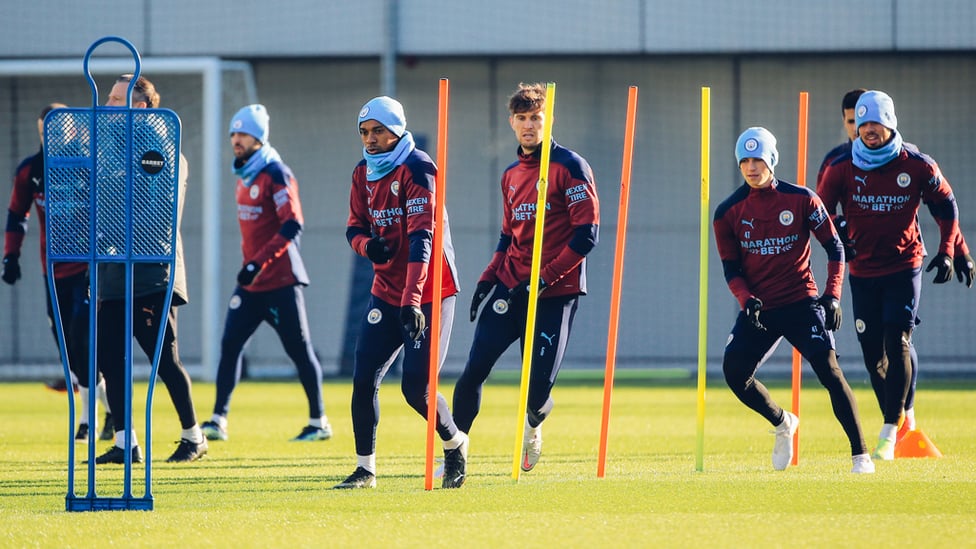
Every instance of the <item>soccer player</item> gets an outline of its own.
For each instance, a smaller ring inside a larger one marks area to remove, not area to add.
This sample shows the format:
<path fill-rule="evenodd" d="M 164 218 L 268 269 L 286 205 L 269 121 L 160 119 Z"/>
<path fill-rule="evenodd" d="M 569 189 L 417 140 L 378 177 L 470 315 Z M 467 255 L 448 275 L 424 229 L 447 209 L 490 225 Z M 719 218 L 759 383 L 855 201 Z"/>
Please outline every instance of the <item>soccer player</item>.
<path fill-rule="evenodd" d="M 842 119 L 848 140 L 834 148 L 825 155 L 818 172 L 817 183 L 818 188 L 826 170 L 831 164 L 845 156 L 849 158 L 853 141 L 858 138 L 855 120 L 855 109 L 857 101 L 866 89 L 858 88 L 849 91 L 842 98 Z M 896 440 L 900 440 L 908 432 L 916 429 L 916 422 L 914 404 L 918 374 L 918 358 L 914 343 L 910 342 L 909 352 L 911 363 L 911 380 L 905 403 L 904 420 L 897 433 Z M 969 250 L 961 231 L 957 235 L 955 246 L 954 268 L 959 282 L 971 286 L 975 273 Z M 835 226 L 845 246 L 846 261 L 850 262 L 856 253 L 847 234 L 847 222 L 844 216 L 831 213 Z M 877 376 L 871 376 L 873 388 L 880 407 L 884 411 L 884 385 Z M 917 316 L 915 322 L 916 327 L 920 324 L 920 320 Z"/>
<path fill-rule="evenodd" d="M 973 262 L 959 236 L 957 205 L 951 188 L 934 160 L 903 140 L 897 129 L 897 120 L 892 99 L 884 92 L 872 90 L 861 95 L 856 104 L 855 115 L 858 137 L 852 144 L 851 152 L 832 162 L 818 183 L 817 191 L 828 211 L 835 212 L 838 205 L 844 210 L 848 247 L 854 250 L 849 261 L 851 290 L 856 329 L 865 365 L 882 408 L 884 421 L 873 456 L 883 460 L 893 460 L 898 428 L 905 419 L 906 398 L 912 383 L 911 338 L 916 323 L 921 286 L 921 267 L 926 253 L 917 217 L 921 202 L 927 205 L 940 230 L 938 251 L 925 271 L 936 270 L 935 284 L 951 281 L 954 264 L 971 274 Z"/>
<path fill-rule="evenodd" d="M 234 156 L 232 170 L 239 178 L 236 185 L 237 215 L 240 227 L 243 264 L 237 276 L 237 285 L 229 302 L 222 340 L 216 383 L 216 398 L 211 419 L 201 426 L 208 440 L 228 440 L 227 417 L 232 393 L 240 379 L 244 346 L 262 322 L 268 323 L 277 333 L 287 354 L 295 364 L 308 402 L 309 421 L 292 441 L 315 441 L 331 439 L 332 429 L 325 414 L 322 392 L 322 370 L 311 343 L 302 288 L 310 283 L 299 250 L 300 236 L 304 223 L 297 180 L 269 141 L 270 117 L 264 105 L 254 104 L 239 109 L 230 122 L 229 133 Z"/>
<path fill-rule="evenodd" d="M 598 242 L 599 204 L 593 172 L 584 158 L 554 141 L 543 143 L 546 91 L 542 84 L 520 84 L 509 100 L 509 122 L 518 143 L 517 160 L 503 171 L 500 187 L 503 205 L 501 234 L 493 256 L 477 283 L 470 309 L 470 321 L 477 321 L 474 338 L 464 370 L 456 384 L 453 399 L 455 418 L 459 428 L 468 434 L 480 407 L 483 385 L 499 357 L 513 342 L 524 339 L 535 226 L 535 213 L 542 147 L 550 147 L 550 163 L 541 264 L 540 294 L 538 302 L 534 338 L 535 355 L 532 360 L 521 462 L 522 471 L 531 471 L 540 458 L 542 446 L 542 424 L 555 406 L 551 395 L 569 339 L 580 296 L 586 294 L 585 258 Z M 478 317 L 479 306 L 486 299 L 488 303 Z"/>
<path fill-rule="evenodd" d="M 133 287 L 131 296 L 126 294 L 126 269 L 123 263 L 102 263 L 98 268 L 97 358 L 99 369 L 105 377 L 108 399 L 113 410 L 125 410 L 125 325 L 127 301 L 131 307 L 132 334 L 149 359 L 155 355 L 160 323 L 165 324 L 157 374 L 166 387 L 176 410 L 182 430 L 177 448 L 167 462 L 191 462 L 203 457 L 208 451 L 207 442 L 197 422 L 191 392 L 191 380 L 178 356 L 177 333 L 177 308 L 188 302 L 188 298 L 181 238 L 179 228 L 185 196 L 188 168 L 186 160 L 181 153 L 179 161 L 179 196 L 175 259 L 175 269 L 171 270 L 168 264 L 141 263 L 133 266 Z M 115 445 L 95 459 L 97 464 L 125 463 L 125 414 L 113 414 Z M 140 75 L 132 89 L 131 108 L 158 108 L 159 96 L 152 82 Z M 133 74 L 119 76 L 110 92 L 105 106 L 126 107 L 128 90 Z M 136 464 L 143 460 L 134 429 L 129 432 L 131 443 L 131 461 Z M 174 279 L 172 300 L 168 311 L 163 310 L 170 276 Z"/>
<path fill-rule="evenodd" d="M 829 151 L 822 160 L 816 179 L 817 183 L 821 180 L 826 169 L 833 161 L 845 155 L 850 153 L 852 143 L 857 137 L 857 129 L 855 123 L 855 115 L 854 110 L 858 99 L 867 90 L 863 88 L 858 88 L 848 91 L 842 98 L 841 109 L 842 121 L 846 133 L 848 137 L 846 141 L 838 145 Z"/>
<path fill-rule="evenodd" d="M 432 239 L 436 167 L 428 155 L 416 147 L 412 134 L 407 130 L 403 106 L 391 97 L 381 96 L 369 100 L 358 113 L 358 129 L 363 145 L 363 158 L 353 170 L 346 235 L 352 250 L 373 262 L 374 276 L 371 293 L 356 344 L 351 407 L 358 468 L 334 488 L 341 489 L 373 488 L 376 483 L 376 462 L 375 445 L 379 414 L 378 387 L 402 347 L 403 353 L 401 391 L 407 403 L 423 417 L 427 416 L 429 388 L 429 320 L 433 306 L 441 306 L 440 357 L 445 357 L 452 327 L 458 285 L 451 237 L 446 212 L 443 227 L 444 262 L 443 279 L 437 282 L 429 277 Z M 468 437 L 457 428 L 444 397 L 437 392 L 437 432 L 442 440 L 445 454 L 442 488 L 460 488 L 465 480 Z M 440 304 L 432 304 L 434 284 L 441 284 L 443 298 Z"/>
<path fill-rule="evenodd" d="M 47 300 L 47 315 L 56 343 L 58 339 L 52 300 L 47 288 L 46 251 L 46 215 L 44 177 L 44 119 L 50 111 L 67 105 L 53 102 L 42 110 L 36 122 L 42 150 L 20 163 L 15 173 L 9 206 L 5 233 L 2 280 L 12 286 L 21 278 L 20 258 L 22 245 L 27 230 L 31 204 L 36 207 L 40 236 L 40 256 L 44 278 L 44 294 Z M 89 428 L 96 429 L 95 421 L 89 417 L 90 392 L 89 387 L 89 289 L 88 268 L 86 263 L 59 263 L 54 264 L 55 288 L 70 371 L 76 379 L 82 404 L 79 422 L 75 435 L 75 442 L 86 443 L 89 439 Z M 113 436 L 112 419 L 105 393 L 104 380 L 99 376 L 96 392 L 106 411 L 100 440 L 111 440 Z"/>
<path fill-rule="evenodd" d="M 848 437 L 852 456 L 852 473 L 873 473 L 875 469 L 867 450 L 858 419 L 856 402 L 837 360 L 832 332 L 839 328 L 842 319 L 840 303 L 844 266 L 843 246 L 820 199 L 811 190 L 777 179 L 773 172 L 778 160 L 775 136 L 764 128 L 752 127 L 742 132 L 736 143 L 735 156 L 745 182 L 717 207 L 713 221 L 716 242 L 728 286 L 741 307 L 724 351 L 723 371 L 727 384 L 741 402 L 767 420 L 776 429 L 772 463 L 774 470 L 785 470 L 793 459 L 793 441 L 800 419 L 774 402 L 765 386 L 754 377 L 758 369 L 783 337 L 804 356 L 829 394 L 834 414 Z M 811 231 L 824 248 L 828 255 L 827 278 L 823 294 L 818 297 L 818 289 L 810 265 L 810 235 Z"/>

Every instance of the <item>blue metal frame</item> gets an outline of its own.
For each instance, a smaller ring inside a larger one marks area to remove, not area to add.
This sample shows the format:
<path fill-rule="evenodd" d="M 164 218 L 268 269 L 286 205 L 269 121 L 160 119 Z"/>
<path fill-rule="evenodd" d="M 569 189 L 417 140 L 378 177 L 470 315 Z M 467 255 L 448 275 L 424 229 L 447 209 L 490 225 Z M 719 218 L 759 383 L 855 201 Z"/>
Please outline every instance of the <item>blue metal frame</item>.
<path fill-rule="evenodd" d="M 97 495 L 95 464 L 95 428 L 89 431 L 87 493 L 83 496 L 75 495 L 74 394 L 68 390 L 69 412 L 68 486 L 65 508 L 69 511 L 117 510 L 152 510 L 154 499 L 151 492 L 152 401 L 176 272 L 175 255 L 178 228 L 181 124 L 177 115 L 169 109 L 131 109 L 131 94 L 141 72 L 141 59 L 133 45 L 122 37 L 106 36 L 91 44 L 84 58 L 84 69 L 92 93 L 93 103 L 90 109 L 75 108 L 55 109 L 45 117 L 44 145 L 47 216 L 47 277 L 64 374 L 70 388 L 70 371 L 55 287 L 54 264 L 60 262 L 84 262 L 88 264 L 92 305 L 89 309 L 89 388 L 95 388 L 97 379 L 97 312 L 98 264 L 121 263 L 125 266 L 126 311 L 125 316 L 125 462 L 121 497 L 106 497 Z M 132 495 L 131 431 L 132 423 L 132 341 L 134 266 L 139 263 L 168 264 L 170 274 L 153 358 L 146 403 L 145 451 L 145 493 L 141 496 Z M 127 90 L 126 107 L 98 107 L 98 92 L 90 70 L 90 58 L 96 48 L 105 42 L 117 42 L 128 48 L 134 59 L 135 69 Z M 142 169 L 136 155 L 148 146 L 163 150 L 164 168 L 152 174 Z M 100 200 L 101 188 L 113 182 L 98 178 L 102 170 L 123 176 L 124 200 L 111 202 L 110 189 L 105 189 L 108 202 Z M 117 144 L 118 135 L 109 135 L 103 148 L 98 135 L 102 123 L 112 129 L 118 130 L 120 114 L 124 131 L 124 149 L 121 155 L 112 156 L 110 146 Z M 112 223 L 121 217 L 124 227 L 121 241 L 112 241 L 112 236 L 99 229 L 118 229 Z M 95 398 L 89 402 L 89 417 L 95 417 Z M 171 200 L 162 205 L 156 199 L 160 195 Z M 140 209 L 145 204 L 155 205 L 156 209 Z M 146 223 L 161 218 L 164 223 Z M 133 134 L 137 123 L 142 131 Z M 100 241 L 108 242 L 102 250 Z"/>

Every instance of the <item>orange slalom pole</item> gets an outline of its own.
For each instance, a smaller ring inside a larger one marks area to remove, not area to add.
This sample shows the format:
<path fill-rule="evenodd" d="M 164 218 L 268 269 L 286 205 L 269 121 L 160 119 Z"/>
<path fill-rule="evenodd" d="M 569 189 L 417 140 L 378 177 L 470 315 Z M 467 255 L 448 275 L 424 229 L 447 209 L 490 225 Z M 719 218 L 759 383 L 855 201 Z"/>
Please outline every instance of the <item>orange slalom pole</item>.
<path fill-rule="evenodd" d="M 798 142 L 797 167 L 797 177 L 796 184 L 805 187 L 807 159 L 808 107 L 808 92 L 800 92 L 799 99 Z M 792 411 L 798 418 L 800 414 L 800 395 L 802 371 L 802 358 L 798 350 L 794 348 L 792 354 Z M 799 460 L 799 429 L 793 439 L 793 451 L 792 465 L 797 465 Z"/>
<path fill-rule="evenodd" d="M 600 442 L 597 477 L 602 479 L 605 475 L 610 411 L 618 335 L 618 326 L 624 256 L 625 252 L 629 197 L 631 178 L 638 93 L 638 86 L 630 86 L 627 105 L 618 217 L 618 224 L 616 236 L 616 246 L 610 305 L 609 328 L 608 335 Z"/>
<path fill-rule="evenodd" d="M 433 298 L 431 308 L 431 322 L 429 330 L 430 351 L 429 356 L 428 395 L 425 478 L 425 490 L 432 490 L 433 484 L 435 430 L 437 423 L 437 394 L 440 360 L 440 342 L 442 283 L 444 267 L 443 246 L 448 156 L 448 124 L 449 80 L 442 77 L 439 82 L 437 140 L 437 169 L 433 216 L 432 256 L 431 254 L 432 275 L 428 280 L 428 284 L 433 284 Z"/>

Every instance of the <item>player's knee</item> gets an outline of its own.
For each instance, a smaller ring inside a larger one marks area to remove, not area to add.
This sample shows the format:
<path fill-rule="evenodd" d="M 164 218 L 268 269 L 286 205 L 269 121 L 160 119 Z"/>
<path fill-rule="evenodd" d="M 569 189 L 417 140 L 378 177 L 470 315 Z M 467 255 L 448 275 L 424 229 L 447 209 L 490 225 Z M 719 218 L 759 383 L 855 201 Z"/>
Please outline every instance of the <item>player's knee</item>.
<path fill-rule="evenodd" d="M 375 392 L 378 388 L 378 381 L 375 372 L 371 371 L 366 371 L 356 368 L 358 369 L 354 369 L 352 383 L 353 393 L 364 394 Z"/>
<path fill-rule="evenodd" d="M 455 383 L 454 390 L 455 394 L 466 394 L 475 391 L 481 384 L 473 380 L 471 375 L 465 370 L 459 376 Z"/>
<path fill-rule="evenodd" d="M 910 338 L 911 335 L 909 331 L 897 326 L 885 326 L 884 333 L 884 346 L 886 351 L 890 356 L 894 353 L 908 353 L 911 345 Z"/>
<path fill-rule="evenodd" d="M 221 353 L 225 356 L 237 356 L 243 348 L 244 343 L 235 337 L 225 334 L 221 341 Z"/>
<path fill-rule="evenodd" d="M 426 401 L 427 385 L 426 380 L 404 375 L 401 381 L 401 392 L 406 401 L 412 406 L 416 407 L 417 405 L 426 406 Z"/>
<path fill-rule="evenodd" d="M 726 353 L 723 358 L 722 368 L 724 377 L 727 384 L 731 389 L 736 390 L 745 386 L 745 382 L 751 375 L 748 367 L 748 360 L 743 356 L 736 353 Z"/>
<path fill-rule="evenodd" d="M 806 357 L 821 384 L 826 388 L 830 389 L 838 385 L 839 382 L 845 378 L 836 358 L 836 353 L 832 350 L 812 354 Z"/>

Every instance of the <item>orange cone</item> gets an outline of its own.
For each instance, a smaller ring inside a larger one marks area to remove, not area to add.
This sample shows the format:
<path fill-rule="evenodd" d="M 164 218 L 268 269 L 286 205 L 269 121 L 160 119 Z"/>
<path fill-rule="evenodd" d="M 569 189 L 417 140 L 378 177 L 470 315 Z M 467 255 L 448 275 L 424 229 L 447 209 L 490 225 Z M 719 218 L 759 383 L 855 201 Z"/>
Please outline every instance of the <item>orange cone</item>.
<path fill-rule="evenodd" d="M 905 421 L 905 417 L 903 414 L 899 419 L 899 426 L 896 435 L 896 441 L 900 441 L 911 429 L 909 429 L 908 421 Z"/>
<path fill-rule="evenodd" d="M 936 458 L 941 458 L 943 455 L 930 439 L 919 428 L 908 432 L 901 438 L 897 441 L 894 454 L 896 458 L 923 458 L 927 457 Z"/>

